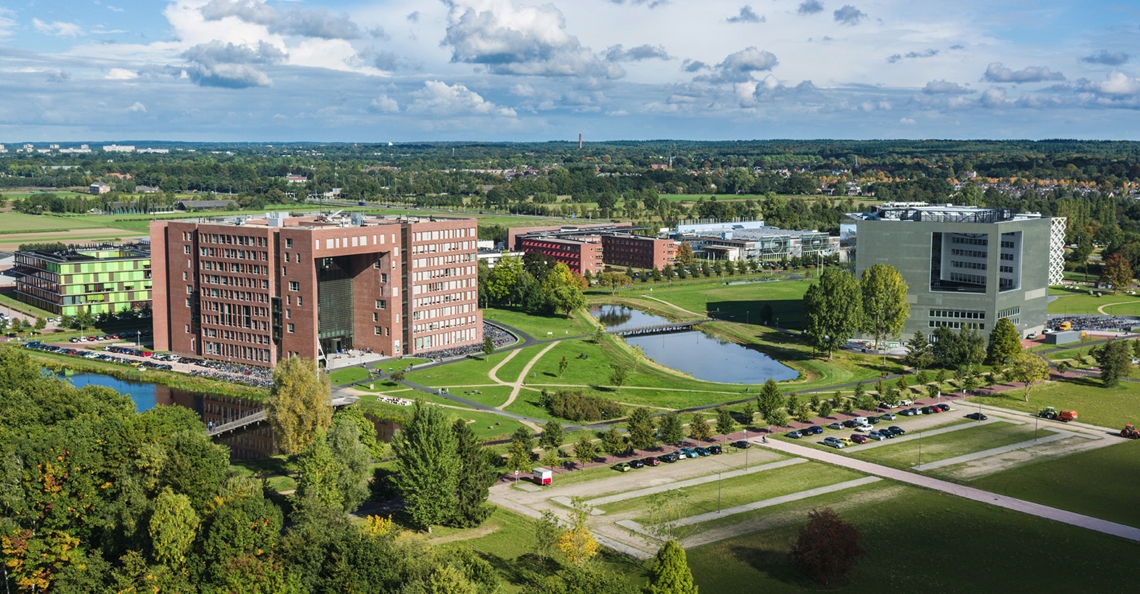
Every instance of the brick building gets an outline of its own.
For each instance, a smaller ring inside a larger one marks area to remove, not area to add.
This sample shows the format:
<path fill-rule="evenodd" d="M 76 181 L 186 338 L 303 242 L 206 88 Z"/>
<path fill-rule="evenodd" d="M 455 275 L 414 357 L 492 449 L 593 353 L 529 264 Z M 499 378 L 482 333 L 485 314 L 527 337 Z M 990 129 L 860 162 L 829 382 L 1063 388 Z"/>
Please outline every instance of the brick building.
<path fill-rule="evenodd" d="M 662 270 L 665 266 L 675 264 L 676 248 L 676 242 L 671 239 L 661 239 L 630 235 L 609 234 L 601 236 L 603 252 L 604 263 L 611 266 Z"/>
<path fill-rule="evenodd" d="M 481 343 L 483 318 L 477 307 L 476 222 L 470 219 L 431 219 L 348 216 L 309 216 L 292 218 L 280 212 L 263 218 L 196 221 L 156 221 L 151 224 L 155 348 L 179 354 L 270 367 L 291 354 L 321 360 L 325 354 L 348 349 L 366 350 L 390 356 L 418 354 Z"/>
<path fill-rule="evenodd" d="M 569 239 L 539 235 L 535 236 L 525 235 L 517 239 L 517 250 L 524 253 L 537 251 L 547 255 L 556 261 L 566 264 L 571 271 L 584 275 L 587 271 L 592 275 L 598 274 L 603 268 L 603 245 L 597 236 Z"/>
<path fill-rule="evenodd" d="M 672 240 L 632 235 L 633 225 L 629 222 L 573 226 L 517 228 L 508 230 L 508 247 L 520 252 L 538 251 L 548 255 L 557 261 L 565 263 L 574 271 L 583 274 L 588 271 L 592 274 L 600 273 L 606 265 L 647 269 L 662 269 L 675 261 L 676 242 Z"/>

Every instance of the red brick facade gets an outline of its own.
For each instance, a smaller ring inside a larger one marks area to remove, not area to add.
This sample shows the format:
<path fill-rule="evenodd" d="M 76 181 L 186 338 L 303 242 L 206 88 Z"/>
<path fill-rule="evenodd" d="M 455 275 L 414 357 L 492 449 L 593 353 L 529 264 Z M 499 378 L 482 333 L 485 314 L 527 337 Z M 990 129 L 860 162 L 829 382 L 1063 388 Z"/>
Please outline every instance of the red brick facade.
<path fill-rule="evenodd" d="M 662 270 L 665 266 L 675 264 L 676 248 L 676 242 L 671 239 L 660 239 L 629 235 L 602 235 L 602 242 L 605 264 L 612 266 Z"/>
<path fill-rule="evenodd" d="M 517 244 L 516 249 L 525 252 L 540 252 L 549 256 L 556 261 L 566 264 L 572 272 L 584 275 L 587 271 L 594 275 L 603 270 L 603 246 L 599 238 L 579 239 L 563 239 L 539 236 L 533 237 L 523 236 L 516 239 Z"/>

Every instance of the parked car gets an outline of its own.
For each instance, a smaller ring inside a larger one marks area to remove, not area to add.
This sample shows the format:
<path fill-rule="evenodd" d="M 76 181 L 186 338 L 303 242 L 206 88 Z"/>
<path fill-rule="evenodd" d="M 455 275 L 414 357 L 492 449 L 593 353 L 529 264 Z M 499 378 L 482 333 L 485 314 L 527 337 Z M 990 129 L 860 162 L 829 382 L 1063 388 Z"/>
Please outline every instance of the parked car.
<path fill-rule="evenodd" d="M 914 402 L 912 400 L 908 399 L 901 399 L 898 403 L 899 408 L 900 407 L 909 407 L 913 406 Z"/>
<path fill-rule="evenodd" d="M 907 432 L 899 426 L 891 426 L 886 429 L 889 431 L 895 436 L 899 436 L 904 434 Z"/>
<path fill-rule="evenodd" d="M 941 411 L 932 406 L 925 406 L 920 409 L 923 414 L 934 414 Z"/>
<path fill-rule="evenodd" d="M 640 469 L 646 465 L 640 460 L 635 459 L 629 462 L 629 466 L 634 469 Z"/>
<path fill-rule="evenodd" d="M 681 460 L 686 459 L 690 457 L 685 448 L 678 450 L 673 453 L 677 460 Z"/>
<path fill-rule="evenodd" d="M 921 414 L 917 409 L 913 408 L 908 408 L 908 409 L 901 410 L 899 414 L 903 416 L 915 416 Z"/>
<path fill-rule="evenodd" d="M 801 431 L 806 435 L 818 435 L 823 433 L 823 428 L 819 426 L 811 426 Z"/>
<path fill-rule="evenodd" d="M 803 433 L 801 431 L 797 430 L 793 430 L 793 431 L 787 433 L 786 436 L 793 439 L 799 439 L 803 437 Z"/>
<path fill-rule="evenodd" d="M 710 454 L 714 455 L 718 455 L 722 453 L 722 447 L 718 445 L 712 445 L 707 448 Z"/>
<path fill-rule="evenodd" d="M 695 453 L 702 457 L 706 457 L 710 455 L 710 453 L 707 448 L 703 447 L 698 447 L 694 449 Z"/>
<path fill-rule="evenodd" d="M 865 423 L 866 424 L 859 425 L 854 428 L 856 432 L 865 433 L 869 432 L 874 429 L 872 425 Z"/>
<path fill-rule="evenodd" d="M 835 422 L 828 425 L 826 426 L 830 429 L 835 430 L 842 430 L 844 427 L 842 423 L 840 422 Z"/>
<path fill-rule="evenodd" d="M 627 472 L 631 470 L 631 468 L 629 464 L 625 462 L 620 463 L 616 464 L 611 468 L 620 472 Z"/>
<path fill-rule="evenodd" d="M 838 437 L 838 438 L 845 446 L 849 446 L 854 445 L 854 443 L 850 438 L 844 437 Z"/>
<path fill-rule="evenodd" d="M 678 461 L 679 457 L 676 453 L 669 453 L 658 456 L 658 460 L 662 462 L 671 463 Z"/>
<path fill-rule="evenodd" d="M 853 434 L 849 439 L 856 444 L 866 444 L 868 441 L 868 437 L 864 435 L 858 434 Z"/>
<path fill-rule="evenodd" d="M 825 445 L 838 449 L 845 447 L 845 444 L 841 440 L 836 438 L 832 436 L 828 436 L 823 441 L 824 445 Z"/>
<path fill-rule="evenodd" d="M 877 441 L 883 441 L 888 438 L 881 432 L 876 430 L 868 432 L 867 436 L 869 439 Z"/>
<path fill-rule="evenodd" d="M 732 445 L 737 448 L 741 449 L 745 449 L 750 448 L 752 444 L 745 440 L 736 440 Z"/>
<path fill-rule="evenodd" d="M 656 457 L 647 457 L 640 460 L 644 465 L 649 466 L 655 466 L 660 465 L 661 461 Z"/>
<path fill-rule="evenodd" d="M 974 412 L 966 415 L 965 414 L 965 418 L 979 421 L 983 421 L 989 419 L 985 414 L 978 412 Z"/>
<path fill-rule="evenodd" d="M 860 424 L 861 423 L 856 423 L 854 419 L 850 419 L 850 420 L 843 421 L 843 426 L 846 428 L 853 428 Z"/>
<path fill-rule="evenodd" d="M 934 409 L 935 408 L 942 412 L 947 412 L 950 410 L 950 406 L 948 404 L 944 403 L 941 403 L 934 405 Z"/>
<path fill-rule="evenodd" d="M 867 424 L 875 425 L 876 424 L 880 422 L 880 417 L 876 416 L 872 416 L 867 418 Z"/>

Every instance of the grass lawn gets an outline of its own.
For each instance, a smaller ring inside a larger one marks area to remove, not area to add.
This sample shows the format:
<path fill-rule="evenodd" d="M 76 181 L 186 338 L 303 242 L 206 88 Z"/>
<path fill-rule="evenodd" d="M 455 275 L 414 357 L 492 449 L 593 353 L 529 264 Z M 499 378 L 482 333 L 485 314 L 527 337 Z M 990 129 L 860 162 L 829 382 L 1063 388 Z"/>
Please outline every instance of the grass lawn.
<path fill-rule="evenodd" d="M 649 296 L 666 301 L 687 310 L 700 313 L 706 311 L 716 318 L 725 319 L 759 321 L 760 312 L 764 305 L 771 305 L 773 312 L 773 326 L 779 319 L 779 328 L 801 328 L 803 323 L 803 297 L 807 289 L 814 281 L 784 281 L 738 285 L 725 285 L 718 281 L 707 282 L 675 283 L 670 286 L 657 285 Z"/>
<path fill-rule="evenodd" d="M 541 352 L 547 346 L 543 345 L 537 345 L 523 349 L 509 361 L 501 367 L 496 375 L 499 379 L 505 382 L 513 382 L 519 379 L 519 375 L 529 362 Z M 489 379 L 489 372 L 487 375 Z"/>
<path fill-rule="evenodd" d="M 480 356 L 476 358 L 470 358 L 441 366 L 408 373 L 406 377 L 410 381 L 430 386 L 463 386 L 489 384 L 493 383 L 490 379 L 488 374 L 490 370 L 507 356 L 509 352 L 499 352 L 488 356 Z"/>
<path fill-rule="evenodd" d="M 1105 293 L 1101 298 L 1094 295 L 1088 295 L 1088 289 L 1080 290 L 1061 289 L 1056 292 L 1059 298 L 1048 304 L 1048 314 L 1098 314 L 1099 307 L 1111 304 L 1120 304 L 1110 308 L 1106 307 L 1105 312 L 1116 315 L 1140 315 L 1140 297 L 1132 296 L 1122 293 L 1115 294 Z"/>
<path fill-rule="evenodd" d="M 68 231 L 76 229 L 90 229 L 106 227 L 108 225 L 85 218 L 65 217 L 46 215 L 36 215 L 13 212 L 6 212 L 0 218 L 0 234 L 33 233 L 39 232 L 43 233 Z"/>
<path fill-rule="evenodd" d="M 1130 440 L 1113 446 L 1070 455 L 1063 458 L 1026 465 L 981 478 L 971 483 L 975 487 L 1027 500 L 1140 528 L 1140 507 L 1136 506 L 1137 496 L 1140 491 L 1140 440 Z"/>
<path fill-rule="evenodd" d="M 452 389 L 450 394 L 460 397 L 482 404 L 494 407 L 499 407 L 507 400 L 512 388 L 503 386 L 501 387 L 488 387 L 466 390 Z M 476 389 L 481 394 L 475 394 Z"/>
<path fill-rule="evenodd" d="M 839 515 L 856 526 L 861 535 L 861 545 L 869 552 L 855 567 L 846 587 L 821 589 L 849 592 L 885 591 L 894 592 L 1106 592 L 1134 588 L 1136 567 L 1140 562 L 1140 547 L 1122 539 L 936 492 L 908 487 L 893 487 L 901 491 L 888 501 L 840 508 Z M 803 502 L 794 512 L 803 520 L 795 524 L 721 541 L 686 551 L 696 584 L 705 592 L 763 592 L 771 594 L 820 591 L 818 587 L 804 580 L 787 556 L 809 508 L 824 505 L 842 506 L 860 492 L 873 492 L 877 485 L 841 492 Z"/>
<path fill-rule="evenodd" d="M 4 308 L 10 309 L 35 317 L 41 317 L 45 319 L 49 318 L 56 317 L 56 314 L 47 311 L 25 303 L 21 302 L 14 298 L 8 295 L 0 295 L 0 305 Z"/>
<path fill-rule="evenodd" d="M 351 367 L 335 370 L 329 373 L 330 382 L 334 385 L 339 386 L 355 382 L 364 380 L 369 378 L 369 371 L 360 367 Z"/>
<path fill-rule="evenodd" d="M 569 318 L 558 316 L 547 317 L 530 315 L 523 312 L 505 309 L 493 308 L 483 308 L 484 320 L 501 323 L 518 329 L 529 334 L 539 340 L 563 338 L 569 336 L 578 336 L 591 334 L 595 331 L 593 324 L 586 320 L 586 314 L 577 312 Z"/>
<path fill-rule="evenodd" d="M 853 457 L 872 462 L 906 469 L 919 463 L 919 448 L 921 447 L 921 463 L 928 463 L 1013 444 L 1033 439 L 1034 431 L 1032 423 L 1025 425 L 1014 425 L 1002 422 L 998 422 L 921 438 L 921 446 L 919 439 L 862 450 L 858 447 L 844 451 Z M 1040 438 L 1053 435 L 1053 431 L 1041 430 Z"/>
<path fill-rule="evenodd" d="M 865 476 L 854 471 L 819 463 L 807 462 L 790 466 L 722 480 L 719 485 L 717 481 L 675 490 L 683 497 L 679 516 L 684 517 L 717 511 L 719 498 L 721 509 L 732 507 L 856 479 Z M 608 513 L 648 511 L 648 498 L 641 497 L 599 506 Z M 702 464 L 704 459 L 679 461 L 675 464 Z M 646 520 L 646 516 L 636 516 L 638 521 Z"/>
<path fill-rule="evenodd" d="M 1047 406 L 1053 406 L 1059 409 L 1076 410 L 1079 415 L 1079 421 L 1118 430 L 1126 423 L 1140 423 L 1140 387 L 1133 383 L 1123 382 L 1113 388 L 1101 387 L 1099 380 L 1083 378 L 1051 383 L 1034 388 L 1031 392 L 1029 402 L 1023 401 L 1023 390 L 1014 390 L 1000 395 L 970 398 L 975 403 L 979 401 L 983 404 L 1034 413 Z"/>
<path fill-rule="evenodd" d="M 489 441 L 509 437 L 515 430 L 524 425 L 511 419 L 490 413 L 483 413 L 467 409 L 444 408 L 444 413 L 453 419 L 460 418 L 474 422 L 470 424 L 477 437 L 484 441 Z M 412 407 L 407 407 L 377 402 L 368 396 L 363 396 L 362 401 L 366 403 L 367 410 L 376 412 L 382 415 L 409 415 Z M 455 406 L 454 402 L 420 393 L 426 401 L 431 402 L 445 403 L 449 406 Z M 397 396 L 410 397 L 398 394 Z"/>

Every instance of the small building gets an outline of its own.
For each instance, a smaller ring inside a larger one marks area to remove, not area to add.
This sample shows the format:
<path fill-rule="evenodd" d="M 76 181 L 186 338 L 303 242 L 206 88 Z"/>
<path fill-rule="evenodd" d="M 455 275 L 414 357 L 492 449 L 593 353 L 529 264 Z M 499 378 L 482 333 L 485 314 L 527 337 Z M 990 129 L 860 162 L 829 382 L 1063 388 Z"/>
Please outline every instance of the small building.
<path fill-rule="evenodd" d="M 479 249 L 477 253 L 478 260 L 486 263 L 488 267 L 493 267 L 502 259 L 506 257 L 523 258 L 524 252 L 518 252 L 490 249 Z"/>
<path fill-rule="evenodd" d="M 304 183 L 308 181 L 308 178 L 304 176 L 290 174 L 286 176 L 286 181 L 289 183 Z"/>
<path fill-rule="evenodd" d="M 1075 330 L 1068 331 L 1058 331 L 1045 334 L 1045 340 L 1046 344 L 1061 345 L 1079 342 L 1081 338 L 1082 332 Z"/>
<path fill-rule="evenodd" d="M 111 191 L 111 187 L 107 184 L 103 182 L 95 182 L 89 186 L 89 193 L 95 195 L 99 195 L 108 193 Z"/>
<path fill-rule="evenodd" d="M 138 185 L 135 189 L 135 193 L 150 194 L 158 193 L 161 190 L 157 187 L 153 187 L 144 185 Z"/>
<path fill-rule="evenodd" d="M 535 484 L 544 485 L 550 485 L 552 482 L 552 471 L 549 469 L 541 467 L 537 467 L 533 469 L 533 476 Z"/>
<path fill-rule="evenodd" d="M 235 200 L 179 200 L 174 203 L 175 209 L 184 211 L 195 210 L 218 210 L 233 209 L 238 206 Z"/>

